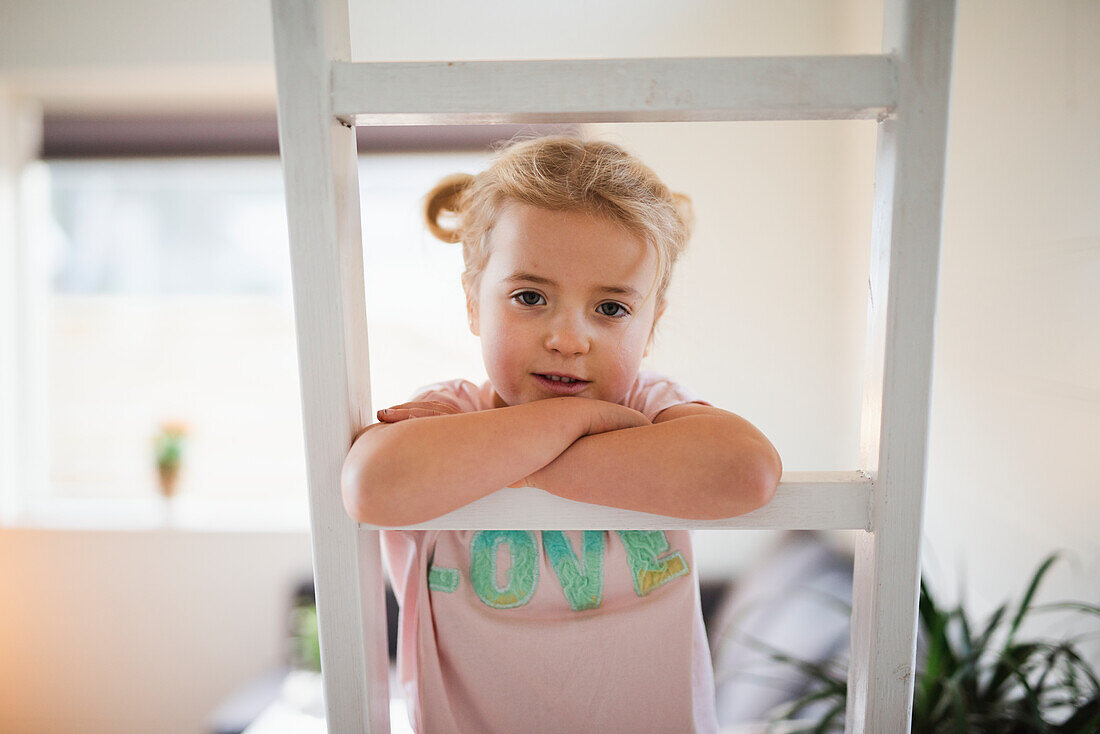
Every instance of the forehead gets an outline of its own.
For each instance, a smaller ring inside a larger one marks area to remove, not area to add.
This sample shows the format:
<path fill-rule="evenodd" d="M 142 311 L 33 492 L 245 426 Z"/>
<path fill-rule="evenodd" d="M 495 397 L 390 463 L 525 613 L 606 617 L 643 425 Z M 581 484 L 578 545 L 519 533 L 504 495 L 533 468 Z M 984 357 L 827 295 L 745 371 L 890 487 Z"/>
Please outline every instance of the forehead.
<path fill-rule="evenodd" d="M 532 274 L 569 287 L 591 288 L 605 286 L 627 286 L 645 294 L 657 274 L 657 253 L 641 237 L 615 222 L 585 212 L 548 210 L 521 203 L 509 203 L 497 219 L 489 238 L 490 257 L 486 270 L 492 279 L 504 279 L 518 272 Z"/>

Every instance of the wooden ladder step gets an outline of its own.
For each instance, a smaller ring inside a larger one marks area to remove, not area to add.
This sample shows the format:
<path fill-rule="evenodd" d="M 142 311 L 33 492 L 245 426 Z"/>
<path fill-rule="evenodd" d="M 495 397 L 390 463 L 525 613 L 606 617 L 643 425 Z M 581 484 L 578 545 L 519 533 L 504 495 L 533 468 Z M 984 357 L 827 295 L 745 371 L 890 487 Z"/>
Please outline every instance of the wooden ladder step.
<path fill-rule="evenodd" d="M 666 58 L 445 62 L 332 62 L 332 114 L 349 125 L 398 124 L 713 121 L 884 119 L 892 116 L 898 102 L 897 68 L 892 55 L 839 55 L 823 56 L 699 58 Z"/>
<path fill-rule="evenodd" d="M 718 520 L 680 519 L 568 500 L 535 488 L 505 488 L 430 521 L 401 527 L 405 529 L 436 529 L 461 530 L 512 528 L 539 529 L 707 529 L 854 529 L 871 530 L 872 480 L 861 471 L 835 472 L 786 472 L 771 502 L 755 511 L 735 517 Z M 361 523 L 364 529 L 395 529 Z"/>

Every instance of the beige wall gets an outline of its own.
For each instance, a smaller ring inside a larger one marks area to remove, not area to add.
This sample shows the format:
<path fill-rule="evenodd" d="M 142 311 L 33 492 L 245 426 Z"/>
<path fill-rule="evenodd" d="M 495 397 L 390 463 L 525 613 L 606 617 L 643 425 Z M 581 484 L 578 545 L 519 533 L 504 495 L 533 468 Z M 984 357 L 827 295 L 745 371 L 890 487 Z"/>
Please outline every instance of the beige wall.
<path fill-rule="evenodd" d="M 204 719 L 232 689 L 284 662 L 289 603 L 297 580 L 311 576 L 309 537 L 299 533 L 204 533 L 169 531 L 129 532 L 47 531 L 0 529 L 0 719 L 0 729 L 8 734 L 61 734 L 103 732 L 205 733 Z"/>
<path fill-rule="evenodd" d="M 924 566 L 931 586 L 950 598 L 965 574 L 968 602 L 979 615 L 1015 595 L 1040 558 L 1058 547 L 1073 551 L 1077 563 L 1056 565 L 1040 598 L 1100 600 L 1100 558 L 1093 520 L 1100 512 L 1093 453 L 1100 430 L 1100 258 L 1100 46 L 1100 5 L 1092 0 L 960 2 L 952 100 L 926 507 Z M 674 187 L 695 198 L 698 232 L 678 273 L 652 365 L 759 425 L 782 451 L 786 470 L 851 469 L 858 460 L 858 414 L 874 145 L 872 122 L 599 126 L 600 132 L 631 147 Z M 34 532 L 0 530 L 0 564 L 9 594 L 0 594 L 0 708 L 19 731 L 62 732 L 83 717 L 82 732 L 145 730 L 161 714 L 160 731 L 194 732 L 217 687 L 243 682 L 277 657 L 276 614 L 290 576 L 310 563 L 304 537 Z M 877 52 L 881 8 L 870 0 L 775 2 L 747 3 L 553 3 L 517 16 L 516 4 L 502 1 L 428 11 L 427 4 L 367 5 L 376 16 L 355 15 L 357 57 L 375 59 L 841 53 Z M 30 86 L 58 108 L 93 93 L 131 99 L 273 106 L 268 12 L 265 3 L 101 3 L 86 5 L 5 1 L 0 29 L 0 63 L 17 85 Z M 769 538 L 767 533 L 738 533 L 728 538 L 700 533 L 700 564 L 706 574 L 747 567 Z M 163 67 L 173 67 L 191 86 L 177 94 L 154 93 Z M 181 640 L 174 648 L 140 614 L 147 609 Z M 140 714 L 120 713 L 136 700 Z"/>

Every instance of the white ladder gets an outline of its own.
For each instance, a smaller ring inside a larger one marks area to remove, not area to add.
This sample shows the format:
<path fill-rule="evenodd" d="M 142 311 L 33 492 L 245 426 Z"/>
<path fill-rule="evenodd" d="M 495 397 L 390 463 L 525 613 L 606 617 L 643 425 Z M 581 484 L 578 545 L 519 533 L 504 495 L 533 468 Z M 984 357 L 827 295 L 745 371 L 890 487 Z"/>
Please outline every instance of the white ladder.
<path fill-rule="evenodd" d="M 339 485 L 341 467 L 353 436 L 371 421 L 355 124 L 873 119 L 878 120 L 860 466 L 851 472 L 787 472 L 770 504 L 748 515 L 720 521 L 682 520 L 573 502 L 531 489 L 495 493 L 417 528 L 464 529 L 647 529 L 692 528 L 857 529 L 847 721 L 847 732 L 908 732 L 912 706 L 919 569 L 955 0 L 885 0 L 883 54 L 858 56 L 393 63 L 351 63 L 347 0 L 272 0 L 278 96 L 278 124 L 286 187 L 324 692 L 329 733 L 389 732 L 389 691 L 384 580 L 377 527 L 355 524 L 344 512 Z"/>

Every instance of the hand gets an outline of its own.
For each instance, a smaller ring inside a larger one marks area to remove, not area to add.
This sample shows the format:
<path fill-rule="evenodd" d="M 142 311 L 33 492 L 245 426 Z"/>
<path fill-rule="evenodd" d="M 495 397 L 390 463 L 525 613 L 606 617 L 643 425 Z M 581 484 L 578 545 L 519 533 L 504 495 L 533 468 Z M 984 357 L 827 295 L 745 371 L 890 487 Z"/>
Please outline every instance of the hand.
<path fill-rule="evenodd" d="M 377 416 L 382 423 L 394 423 L 409 419 L 461 413 L 459 409 L 448 403 L 433 401 L 420 401 L 397 405 L 383 411 L 378 411 Z M 530 478 L 523 478 L 507 486 L 514 488 L 518 488 L 530 486 Z"/>
<path fill-rule="evenodd" d="M 377 412 L 377 418 L 384 423 L 394 423 L 409 419 L 445 415 L 458 414 L 462 411 L 450 403 L 435 401 L 417 401 L 397 405 Z"/>
<path fill-rule="evenodd" d="M 624 406 L 606 401 L 587 399 L 585 405 L 591 405 L 591 411 L 588 428 L 585 435 L 592 435 L 604 432 L 636 427 L 651 425 L 651 421 L 646 416 L 640 412 Z"/>

